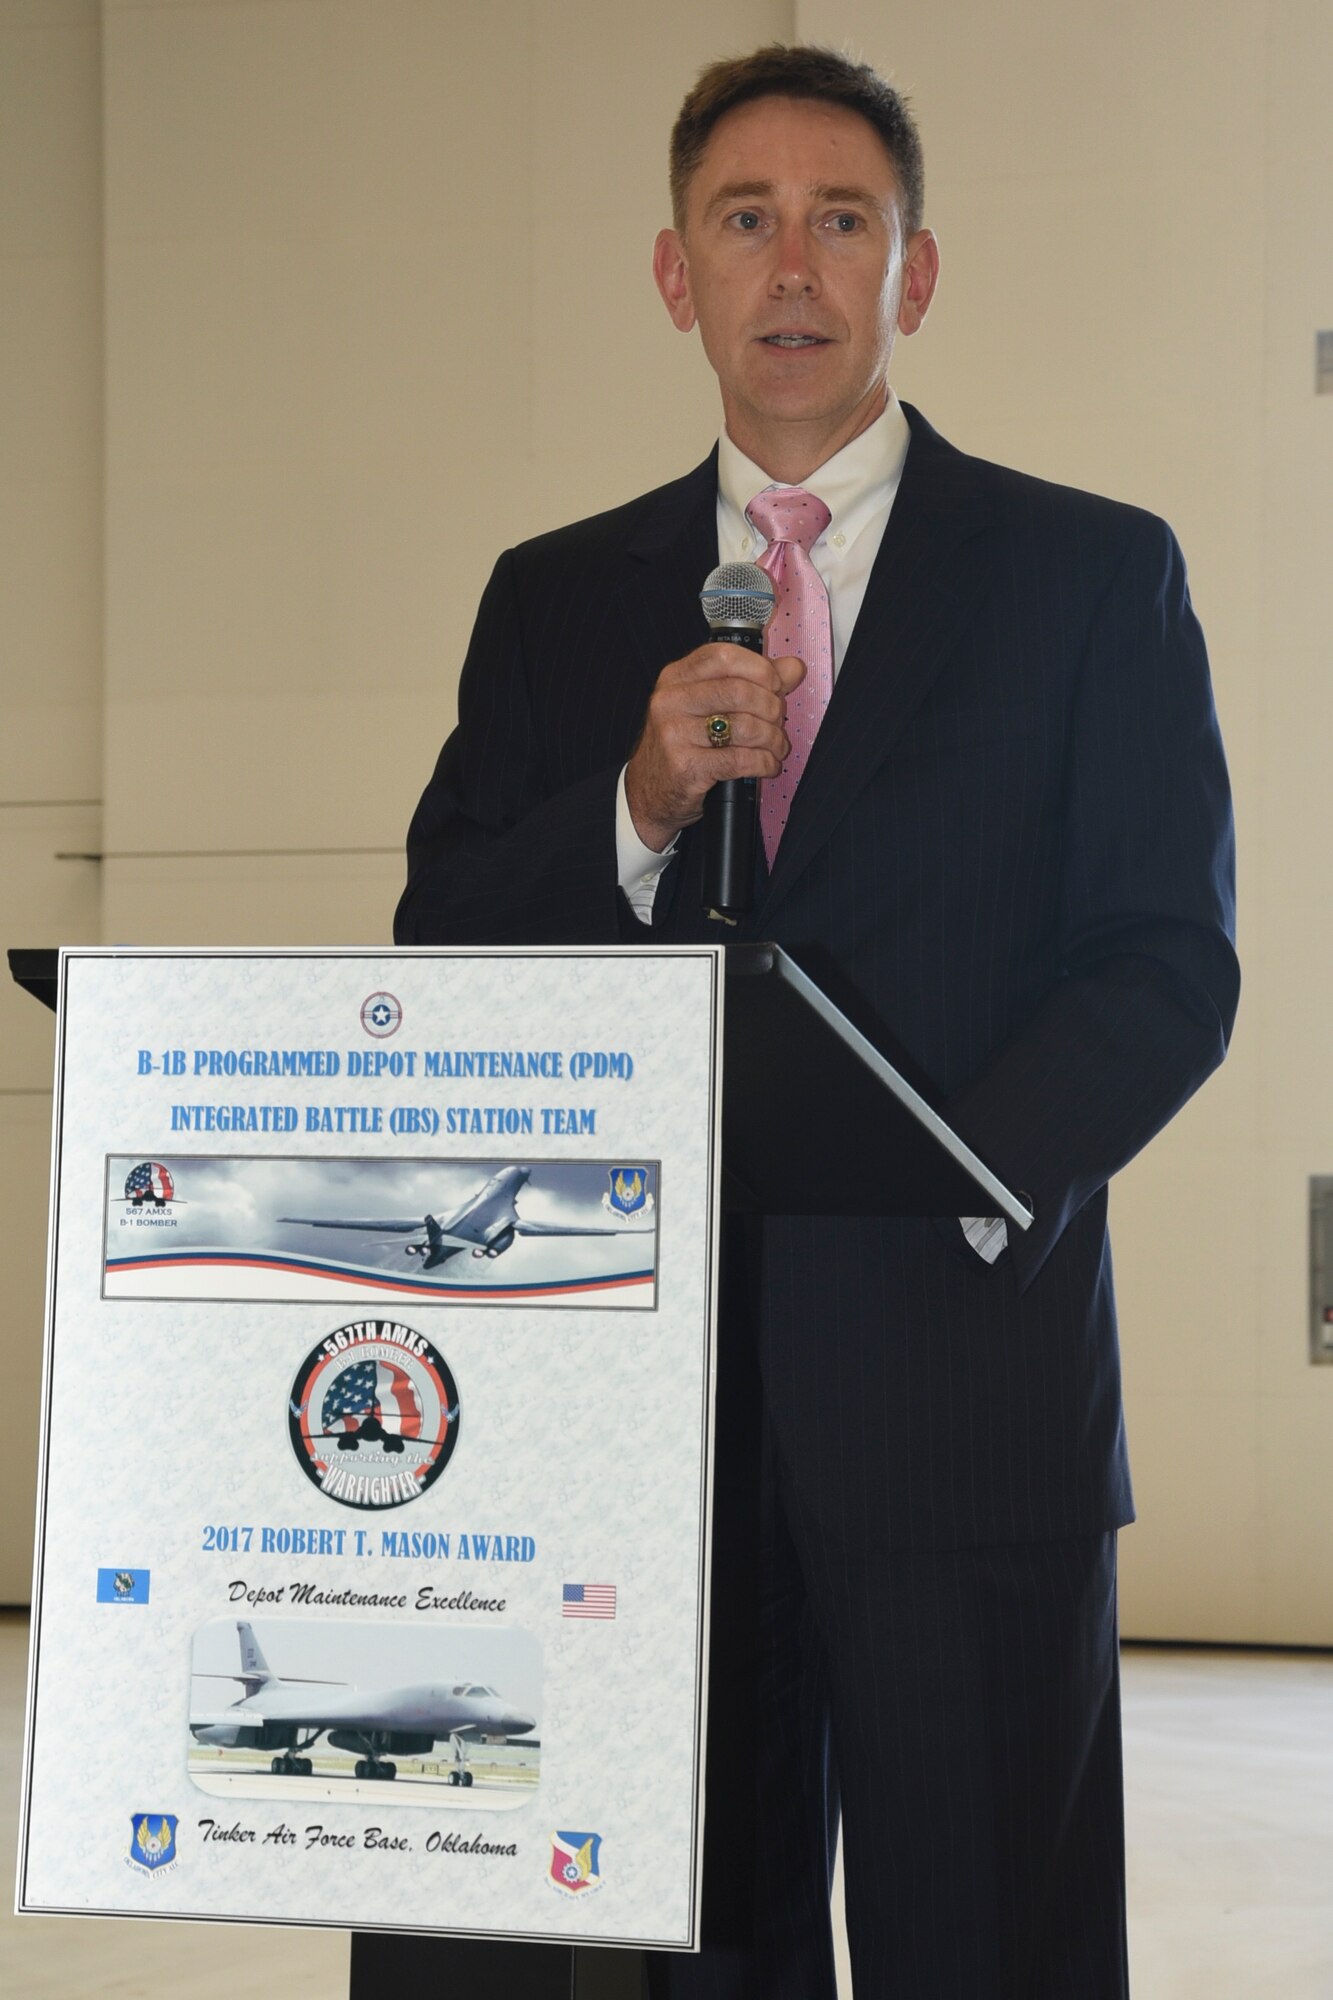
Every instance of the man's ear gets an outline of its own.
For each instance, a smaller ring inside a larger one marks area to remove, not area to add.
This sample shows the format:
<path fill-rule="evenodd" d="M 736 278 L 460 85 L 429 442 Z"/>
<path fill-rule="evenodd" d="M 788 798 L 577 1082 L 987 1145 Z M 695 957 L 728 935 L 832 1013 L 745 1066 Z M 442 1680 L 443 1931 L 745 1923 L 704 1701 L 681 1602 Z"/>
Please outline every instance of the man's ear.
<path fill-rule="evenodd" d="M 675 229 L 662 229 L 656 238 L 653 256 L 653 273 L 658 290 L 677 329 L 688 333 L 694 327 L 696 317 L 690 287 L 688 261 L 683 241 Z"/>
<path fill-rule="evenodd" d="M 918 330 L 927 312 L 937 286 L 940 264 L 939 249 L 933 230 L 923 229 L 914 233 L 907 243 L 904 260 L 903 284 L 898 317 L 898 327 L 903 334 L 909 335 Z"/>

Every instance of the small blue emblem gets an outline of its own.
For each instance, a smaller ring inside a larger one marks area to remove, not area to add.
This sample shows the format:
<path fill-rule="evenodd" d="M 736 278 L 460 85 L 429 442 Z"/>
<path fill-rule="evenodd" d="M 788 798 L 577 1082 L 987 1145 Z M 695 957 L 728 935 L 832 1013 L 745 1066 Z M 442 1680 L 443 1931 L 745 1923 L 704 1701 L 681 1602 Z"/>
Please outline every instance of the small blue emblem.
<path fill-rule="evenodd" d="M 627 1216 L 650 1213 L 653 1207 L 653 1199 L 648 1190 L 648 1169 L 643 1166 L 617 1166 L 609 1170 L 609 1192 L 603 1199 L 603 1204 L 611 1213 Z"/>
<path fill-rule="evenodd" d="M 144 1604 L 149 1603 L 150 1571 L 146 1569 L 99 1568 L 97 1574 L 97 1603 Z"/>
<path fill-rule="evenodd" d="M 135 1813 L 131 1820 L 132 1831 L 127 1863 L 150 1874 L 167 1871 L 177 1864 L 176 1838 L 178 1816 Z"/>

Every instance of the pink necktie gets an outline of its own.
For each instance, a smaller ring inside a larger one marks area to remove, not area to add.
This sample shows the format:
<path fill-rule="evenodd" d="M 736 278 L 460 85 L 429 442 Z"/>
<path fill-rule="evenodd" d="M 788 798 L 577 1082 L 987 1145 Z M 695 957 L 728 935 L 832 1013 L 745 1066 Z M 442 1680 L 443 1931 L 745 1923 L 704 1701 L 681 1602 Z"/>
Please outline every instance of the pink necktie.
<path fill-rule="evenodd" d="M 767 657 L 796 656 L 804 662 L 807 672 L 799 687 L 787 697 L 787 733 L 793 747 L 778 777 L 761 782 L 760 820 L 767 862 L 771 870 L 796 790 L 833 689 L 833 651 L 829 596 L 808 552 L 832 519 L 827 505 L 802 488 L 768 488 L 751 502 L 746 515 L 768 544 L 758 564 L 774 580 L 777 604 L 765 632 Z"/>

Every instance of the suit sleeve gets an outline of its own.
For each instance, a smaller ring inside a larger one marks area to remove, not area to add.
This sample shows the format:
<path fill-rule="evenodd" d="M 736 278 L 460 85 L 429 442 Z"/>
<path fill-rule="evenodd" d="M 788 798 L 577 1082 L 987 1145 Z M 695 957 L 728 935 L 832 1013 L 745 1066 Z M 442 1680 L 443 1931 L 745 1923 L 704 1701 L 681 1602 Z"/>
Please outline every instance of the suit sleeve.
<path fill-rule="evenodd" d="M 1031 1230 L 1009 1229 L 1009 1247 L 1020 1290 L 1032 1283 L 1070 1219 L 1173 1115 L 1223 1057 L 1235 1012 L 1240 981 L 1234 950 L 1234 860 L 1230 797 L 1202 635 L 1190 605 L 1182 556 L 1166 524 L 1144 516 L 1092 623 L 1071 719 L 1063 820 L 1061 953 L 1058 981 L 1025 1027 L 950 1107 L 959 1128 L 1012 1186 L 1023 1188 L 1035 1210 Z"/>
<path fill-rule="evenodd" d="M 618 889 L 615 838 L 616 785 L 623 755 L 557 788 L 549 780 L 543 731 L 535 721 L 512 550 L 500 559 L 484 593 L 460 681 L 458 726 L 445 743 L 408 832 L 408 881 L 396 913 L 394 931 L 397 944 L 598 944 L 645 936 Z"/>

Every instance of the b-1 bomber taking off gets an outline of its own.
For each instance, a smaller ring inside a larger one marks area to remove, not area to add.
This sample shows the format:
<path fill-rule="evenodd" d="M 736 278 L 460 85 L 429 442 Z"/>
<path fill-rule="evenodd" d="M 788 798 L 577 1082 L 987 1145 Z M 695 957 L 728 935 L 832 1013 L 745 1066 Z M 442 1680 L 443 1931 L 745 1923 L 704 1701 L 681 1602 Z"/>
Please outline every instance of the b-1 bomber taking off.
<path fill-rule="evenodd" d="M 511 1247 L 517 1237 L 615 1237 L 652 1232 L 611 1226 L 553 1223 L 523 1220 L 517 1213 L 516 1198 L 531 1176 L 531 1169 L 511 1164 L 494 1175 L 451 1216 L 442 1221 L 432 1214 L 407 1218 L 338 1218 L 282 1215 L 280 1222 L 374 1234 L 416 1235 L 424 1230 L 421 1240 L 404 1244 L 404 1254 L 422 1259 L 422 1270 L 433 1270 L 466 1250 L 475 1258 L 496 1259 Z"/>
<path fill-rule="evenodd" d="M 430 1682 L 360 1689 L 343 1683 L 281 1678 L 271 1671 L 248 1622 L 237 1621 L 242 1670 L 235 1675 L 197 1675 L 240 1682 L 244 1695 L 223 1711 L 190 1721 L 191 1734 L 199 1745 L 273 1753 L 269 1769 L 274 1775 L 311 1777 L 314 1769 L 308 1753 L 323 1734 L 333 1748 L 357 1754 L 353 1773 L 357 1779 L 393 1780 L 398 1772 L 392 1757 L 429 1757 L 438 1741 L 450 1744 L 454 1761 L 446 1782 L 470 1789 L 474 1777 L 465 1760 L 467 1743 L 506 1743 L 529 1736 L 537 1723 L 491 1687 L 465 1681 L 452 1685 Z"/>

